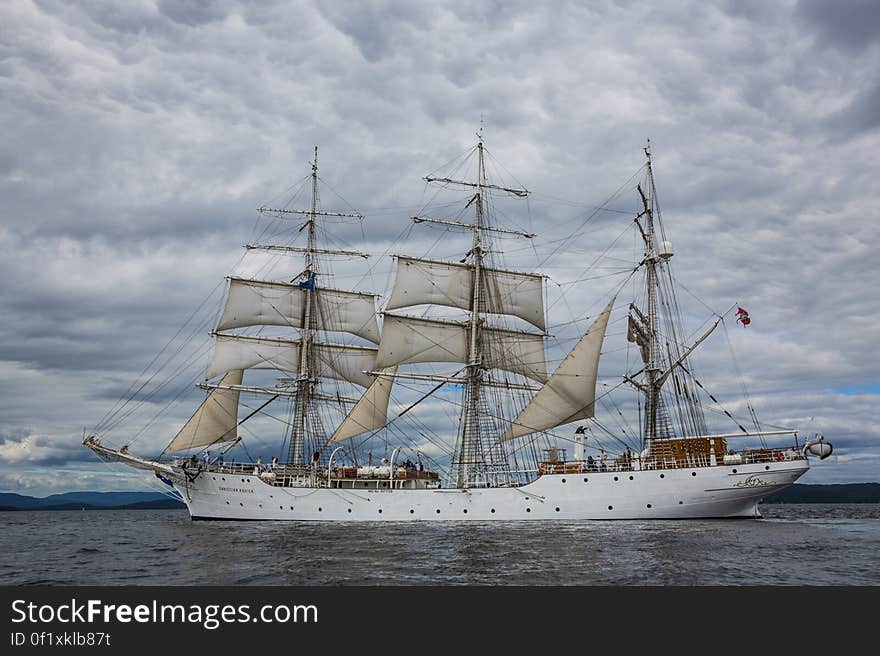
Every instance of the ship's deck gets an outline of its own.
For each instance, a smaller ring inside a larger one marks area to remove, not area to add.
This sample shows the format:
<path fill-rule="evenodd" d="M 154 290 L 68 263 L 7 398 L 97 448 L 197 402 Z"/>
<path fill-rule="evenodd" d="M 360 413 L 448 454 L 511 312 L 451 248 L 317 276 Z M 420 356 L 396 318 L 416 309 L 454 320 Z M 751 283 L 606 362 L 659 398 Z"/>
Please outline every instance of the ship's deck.
<path fill-rule="evenodd" d="M 804 460 L 808 457 L 793 446 L 783 449 L 770 448 L 730 450 L 723 441 L 718 449 L 707 438 L 680 438 L 656 443 L 647 457 L 625 453 L 611 457 L 586 458 L 581 460 L 545 460 L 538 465 L 538 474 L 573 474 L 583 472 L 624 471 L 638 471 L 710 467 L 728 467 L 733 465 Z"/>
<path fill-rule="evenodd" d="M 539 463 L 536 469 L 527 471 L 536 478 L 543 475 L 606 472 L 667 470 L 687 468 L 724 467 L 762 463 L 805 460 L 807 456 L 793 446 L 787 448 L 729 449 L 726 440 L 695 437 L 671 439 L 655 442 L 647 455 L 635 454 L 628 450 L 620 454 L 608 454 L 602 451 L 598 457 L 588 456 L 582 459 L 565 460 L 564 450 L 550 449 L 552 456 Z M 423 470 L 414 465 L 387 465 L 354 467 L 293 464 L 250 462 L 223 462 L 192 458 L 174 463 L 188 472 L 237 475 L 255 475 L 268 485 L 279 487 L 354 489 L 430 489 L 442 487 L 438 472 Z M 493 487 L 489 484 L 477 487 Z"/>

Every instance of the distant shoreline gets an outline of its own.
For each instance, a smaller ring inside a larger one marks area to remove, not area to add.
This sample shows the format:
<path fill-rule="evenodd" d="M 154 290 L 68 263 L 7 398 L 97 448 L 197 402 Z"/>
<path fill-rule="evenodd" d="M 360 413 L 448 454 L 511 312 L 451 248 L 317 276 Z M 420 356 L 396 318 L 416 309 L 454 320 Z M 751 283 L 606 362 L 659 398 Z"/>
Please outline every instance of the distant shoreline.
<path fill-rule="evenodd" d="M 123 510 L 142 509 L 146 510 L 185 509 L 183 502 L 167 493 L 153 492 L 87 492 L 74 492 L 52 495 L 42 498 L 10 493 L 0 493 L 0 511 L 24 511 L 67 510 L 72 511 L 95 510 Z"/>
<path fill-rule="evenodd" d="M 170 499 L 166 500 L 146 501 L 138 503 L 108 506 L 84 504 L 63 504 L 33 507 L 20 507 L 0 505 L 0 512 L 7 511 L 19 512 L 62 511 L 124 510 L 163 510 L 178 509 L 185 510 L 186 506 L 183 502 Z"/>
<path fill-rule="evenodd" d="M 0 493 L 0 511 L 35 511 L 62 510 L 73 511 L 96 510 L 156 510 L 185 509 L 184 503 L 165 494 L 150 492 L 71 492 L 42 498 L 10 493 Z M 880 503 L 880 483 L 852 483 L 823 485 L 795 484 L 762 500 L 763 504 L 825 504 Z"/>
<path fill-rule="evenodd" d="M 795 484 L 771 495 L 761 501 L 763 503 L 769 504 L 838 503 L 880 503 L 880 483 L 853 483 L 849 484 L 815 485 L 807 484 Z"/>

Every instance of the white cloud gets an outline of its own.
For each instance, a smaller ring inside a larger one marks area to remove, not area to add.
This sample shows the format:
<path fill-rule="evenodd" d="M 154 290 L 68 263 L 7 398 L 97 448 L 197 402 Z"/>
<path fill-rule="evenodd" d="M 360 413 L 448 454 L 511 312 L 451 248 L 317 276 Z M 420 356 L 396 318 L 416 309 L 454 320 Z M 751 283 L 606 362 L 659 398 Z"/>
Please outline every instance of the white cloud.
<path fill-rule="evenodd" d="M 421 254 L 437 239 L 443 254 L 459 259 L 462 247 L 435 231 L 408 231 L 408 219 L 429 197 L 419 179 L 469 148 L 482 117 L 495 172 L 535 192 L 529 203 L 503 212 L 505 221 L 539 233 L 533 252 L 504 241 L 509 262 L 531 267 L 553 253 L 557 243 L 639 166 L 645 137 L 652 137 L 661 204 L 676 252 L 675 277 L 714 310 L 745 304 L 754 323 L 729 335 L 762 417 L 783 423 L 815 416 L 837 451 L 809 475 L 837 481 L 872 479 L 877 436 L 871 395 L 838 394 L 834 390 L 875 384 L 878 367 L 873 324 L 880 310 L 873 169 L 878 143 L 876 74 L 880 59 L 874 3 L 854 2 L 850 12 L 830 11 L 823 2 L 660 5 L 653 3 L 442 3 L 422 6 L 407 2 L 329 3 L 41 2 L 6 3 L 0 11 L 0 118 L 5 126 L 0 151 L 0 313 L 0 368 L 5 384 L 0 402 L 0 434 L 33 437 L 0 445 L 12 453 L 86 461 L 78 442 L 81 430 L 101 418 L 240 256 L 237 248 L 252 235 L 253 207 L 269 201 L 306 173 L 314 144 L 320 144 L 321 179 L 368 216 L 366 223 L 341 225 L 336 246 Z M 204 362 L 196 358 L 119 438 L 133 436 L 178 392 L 186 401 L 137 439 L 155 448 L 186 418 Z M 623 215 L 599 215 L 548 273 L 557 281 L 575 280 L 629 219 Z M 728 401 L 738 388 L 721 334 L 712 337 L 698 363 L 704 381 Z M 566 295 L 551 318 L 592 313 L 606 282 L 603 287 Z M 386 292 L 390 261 L 375 257 L 373 275 L 362 281 L 348 262 L 335 266 L 345 281 Z M 94 482 L 30 470 L 47 487 Z M 687 295 L 689 328 L 705 319 L 704 308 Z M 612 206 L 629 211 L 635 201 L 628 187 Z M 339 197 L 325 192 L 324 205 L 348 209 Z M 239 270 L 256 273 L 259 260 L 247 259 Z M 632 241 L 624 240 L 617 257 L 632 256 Z M 7 490 L 25 484 L 7 477 Z"/>

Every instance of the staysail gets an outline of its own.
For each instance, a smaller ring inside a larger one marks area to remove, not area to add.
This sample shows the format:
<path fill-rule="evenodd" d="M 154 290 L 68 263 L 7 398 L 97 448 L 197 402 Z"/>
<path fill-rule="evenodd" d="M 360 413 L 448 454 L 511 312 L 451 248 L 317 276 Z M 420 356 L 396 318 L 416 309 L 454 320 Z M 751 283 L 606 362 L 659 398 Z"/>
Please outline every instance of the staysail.
<path fill-rule="evenodd" d="M 385 369 L 383 373 L 390 374 L 386 376 L 380 375 L 376 377 L 374 381 L 344 419 L 328 443 L 331 444 L 338 443 L 364 433 L 379 429 L 387 424 L 387 413 L 393 382 L 393 375 L 397 370 L 396 366 Z"/>
<path fill-rule="evenodd" d="M 549 380 L 511 424 L 500 440 L 505 441 L 539 431 L 546 430 L 594 415 L 595 393 L 600 352 L 611 310 L 615 299 L 612 299 L 587 332 L 578 342 Z"/>
<path fill-rule="evenodd" d="M 192 416 L 164 450 L 168 452 L 178 452 L 222 442 L 234 441 L 237 437 L 239 390 L 223 389 L 218 387 L 211 392 Z M 220 386 L 240 385 L 242 381 L 242 369 L 229 371 L 220 382 Z"/>

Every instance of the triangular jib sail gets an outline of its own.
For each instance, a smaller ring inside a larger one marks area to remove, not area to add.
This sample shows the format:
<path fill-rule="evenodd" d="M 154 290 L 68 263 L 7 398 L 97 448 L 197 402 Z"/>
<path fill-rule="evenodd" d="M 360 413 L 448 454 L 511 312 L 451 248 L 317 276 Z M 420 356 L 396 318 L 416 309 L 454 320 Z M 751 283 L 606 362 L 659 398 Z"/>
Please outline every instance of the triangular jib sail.
<path fill-rule="evenodd" d="M 239 390 L 218 388 L 213 390 L 165 449 L 165 452 L 178 452 L 222 442 L 229 442 L 237 439 Z M 243 371 L 239 369 L 227 373 L 219 383 L 224 387 L 241 384 Z"/>

